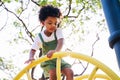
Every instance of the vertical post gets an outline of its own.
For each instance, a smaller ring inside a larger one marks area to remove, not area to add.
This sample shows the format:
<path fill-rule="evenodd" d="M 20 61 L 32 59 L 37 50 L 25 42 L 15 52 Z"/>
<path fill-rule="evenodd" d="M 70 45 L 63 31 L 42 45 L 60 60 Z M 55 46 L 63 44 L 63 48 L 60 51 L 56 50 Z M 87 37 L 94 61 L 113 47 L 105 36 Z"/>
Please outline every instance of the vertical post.
<path fill-rule="evenodd" d="M 101 1 L 103 8 L 104 13 L 107 21 L 108 27 L 110 33 L 109 42 L 110 47 L 115 49 L 115 54 L 116 52 L 117 61 L 120 69 L 120 0 L 101 0 Z"/>

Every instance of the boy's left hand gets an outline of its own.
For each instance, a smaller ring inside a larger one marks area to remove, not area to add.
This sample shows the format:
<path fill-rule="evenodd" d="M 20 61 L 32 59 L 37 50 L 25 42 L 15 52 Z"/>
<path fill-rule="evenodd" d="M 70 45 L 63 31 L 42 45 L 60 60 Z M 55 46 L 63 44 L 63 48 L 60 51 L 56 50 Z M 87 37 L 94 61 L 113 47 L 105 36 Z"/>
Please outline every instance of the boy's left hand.
<path fill-rule="evenodd" d="M 47 53 L 47 57 L 50 58 L 52 57 L 53 53 L 57 52 L 55 50 L 51 50 Z"/>

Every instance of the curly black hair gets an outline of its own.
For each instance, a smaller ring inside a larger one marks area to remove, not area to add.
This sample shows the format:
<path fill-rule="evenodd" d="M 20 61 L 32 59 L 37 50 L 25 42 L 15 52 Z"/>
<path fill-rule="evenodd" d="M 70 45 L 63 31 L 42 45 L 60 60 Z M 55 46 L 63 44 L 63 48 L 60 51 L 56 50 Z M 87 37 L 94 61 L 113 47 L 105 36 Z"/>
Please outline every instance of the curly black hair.
<path fill-rule="evenodd" d="M 46 20 L 49 16 L 51 17 L 55 17 L 60 18 L 61 14 L 60 10 L 56 7 L 54 7 L 51 5 L 46 5 L 48 6 L 44 6 L 40 9 L 39 14 L 39 19 L 41 22 Z"/>

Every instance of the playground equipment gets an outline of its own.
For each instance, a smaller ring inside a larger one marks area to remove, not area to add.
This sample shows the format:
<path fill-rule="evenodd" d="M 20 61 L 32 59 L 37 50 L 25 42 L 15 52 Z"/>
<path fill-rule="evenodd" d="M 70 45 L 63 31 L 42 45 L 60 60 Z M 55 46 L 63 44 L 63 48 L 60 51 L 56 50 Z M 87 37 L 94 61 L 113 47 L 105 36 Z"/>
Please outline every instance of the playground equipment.
<path fill-rule="evenodd" d="M 110 34 L 109 43 L 110 47 L 115 49 L 117 59 L 119 67 L 120 69 L 120 0 L 101 0 L 103 7 L 103 8 L 105 15 L 108 25 L 109 30 L 111 35 Z"/>
<path fill-rule="evenodd" d="M 61 80 L 61 76 L 60 67 L 61 58 L 69 56 L 69 57 L 81 60 L 88 62 L 89 62 L 89 63 L 94 65 L 94 67 L 91 73 L 87 75 L 76 76 L 75 75 L 74 80 L 86 80 L 84 79 L 91 80 L 103 79 L 108 80 L 120 80 L 120 77 L 116 74 L 108 67 L 104 64 L 94 58 L 91 57 L 80 53 L 72 52 L 58 52 L 54 53 L 54 54 L 51 59 L 52 59 L 57 58 L 57 65 L 56 69 L 57 73 L 57 80 Z M 45 61 L 50 60 L 49 58 L 46 57 L 48 56 L 43 56 L 45 57 L 42 57 L 34 61 L 23 69 L 23 70 L 18 73 L 13 80 L 20 80 L 25 73 L 26 75 L 28 79 L 28 80 L 32 80 L 28 71 L 33 67 L 40 63 Z M 97 74 L 97 71 L 100 70 L 104 72 L 106 74 Z"/>

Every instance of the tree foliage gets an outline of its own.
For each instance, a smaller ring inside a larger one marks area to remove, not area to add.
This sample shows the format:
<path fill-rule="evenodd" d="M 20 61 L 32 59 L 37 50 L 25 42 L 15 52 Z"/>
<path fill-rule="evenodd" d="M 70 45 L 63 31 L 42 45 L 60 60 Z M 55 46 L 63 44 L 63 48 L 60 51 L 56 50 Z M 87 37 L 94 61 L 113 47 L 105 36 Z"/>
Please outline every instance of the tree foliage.
<path fill-rule="evenodd" d="M 0 32 L 4 31 L 7 28 L 11 28 L 10 32 L 14 34 L 14 37 L 8 41 L 12 44 L 9 45 L 25 43 L 23 44 L 30 45 L 31 45 L 34 40 L 34 37 L 40 30 L 41 29 L 40 24 L 38 20 L 38 12 L 41 6 L 43 6 L 49 4 L 56 6 L 60 8 L 63 14 L 63 20 L 60 27 L 66 30 L 70 30 L 68 34 L 67 32 L 66 34 L 70 35 L 65 37 L 68 39 L 68 42 L 72 35 L 74 40 L 75 37 L 78 37 L 78 40 L 76 40 L 82 42 L 80 41 L 84 40 L 84 36 L 85 36 L 91 32 L 86 28 L 93 27 L 98 27 L 101 31 L 105 29 L 104 26 L 104 19 L 100 19 L 99 21 L 92 21 L 96 23 L 96 25 L 94 26 L 89 26 L 89 24 L 88 23 L 86 27 L 86 22 L 89 22 L 94 17 L 90 15 L 96 15 L 103 16 L 100 11 L 102 7 L 100 1 L 101 0 L 0 0 L 0 16 L 4 16 L 1 18 L 5 18 L 5 20 L 0 23 Z M 14 67 L 12 67 L 12 62 L 10 65 L 8 60 L 7 62 L 9 63 L 4 62 L 5 58 L 1 57 L 0 58 L 0 69 L 3 70 L 3 69 L 6 70 L 6 67 L 4 66 L 8 66 L 9 70 L 12 70 L 16 68 Z M 28 54 L 28 50 L 24 48 L 23 52 L 27 52 Z M 75 44 L 71 44 L 71 47 L 76 45 L 78 43 L 73 43 Z M 14 76 L 10 76 L 11 78 Z M 99 31 L 98 33 L 95 34 L 99 34 Z M 13 30 L 14 32 L 14 33 L 12 32 Z M 74 36 L 75 35 L 77 36 Z"/>

